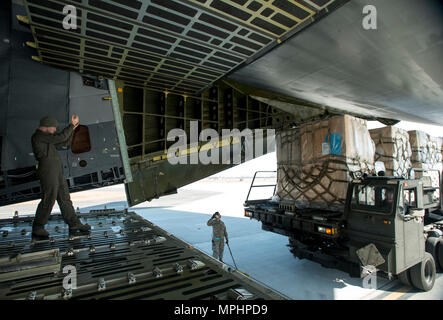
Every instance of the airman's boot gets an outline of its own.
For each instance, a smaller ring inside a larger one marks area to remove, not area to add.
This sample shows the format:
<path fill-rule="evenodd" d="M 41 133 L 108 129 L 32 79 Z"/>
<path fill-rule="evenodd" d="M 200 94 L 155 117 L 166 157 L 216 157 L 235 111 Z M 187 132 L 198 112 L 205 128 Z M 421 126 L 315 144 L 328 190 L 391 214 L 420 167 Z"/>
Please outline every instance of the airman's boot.
<path fill-rule="evenodd" d="M 89 231 L 91 228 L 91 226 L 87 224 L 82 224 L 78 219 L 76 220 L 70 224 L 69 225 L 69 231 L 72 232 L 78 231 L 85 232 Z"/>
<path fill-rule="evenodd" d="M 33 236 L 37 237 L 46 238 L 44 237 L 49 237 L 49 233 L 43 228 L 45 227 L 33 227 L 32 234 Z"/>

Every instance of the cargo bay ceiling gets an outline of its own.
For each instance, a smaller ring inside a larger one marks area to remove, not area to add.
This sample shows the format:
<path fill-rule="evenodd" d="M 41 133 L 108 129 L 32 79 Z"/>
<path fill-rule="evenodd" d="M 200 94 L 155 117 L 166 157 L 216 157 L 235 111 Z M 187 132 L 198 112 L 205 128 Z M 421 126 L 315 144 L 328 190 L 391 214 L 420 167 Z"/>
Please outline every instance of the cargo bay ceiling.
<path fill-rule="evenodd" d="M 269 1 L 237 0 L 233 1 L 221 0 L 82 0 L 63 1 L 51 0 L 26 0 L 24 1 L 38 54 L 38 60 L 53 66 L 106 77 L 123 80 L 128 84 L 187 94 L 195 94 L 210 87 L 214 82 L 242 65 L 250 62 L 290 36 L 328 13 L 344 1 L 334 0 L 279 0 Z M 67 14 L 63 14 L 63 8 L 67 5 L 75 5 L 77 29 L 64 30 L 62 23 Z"/>

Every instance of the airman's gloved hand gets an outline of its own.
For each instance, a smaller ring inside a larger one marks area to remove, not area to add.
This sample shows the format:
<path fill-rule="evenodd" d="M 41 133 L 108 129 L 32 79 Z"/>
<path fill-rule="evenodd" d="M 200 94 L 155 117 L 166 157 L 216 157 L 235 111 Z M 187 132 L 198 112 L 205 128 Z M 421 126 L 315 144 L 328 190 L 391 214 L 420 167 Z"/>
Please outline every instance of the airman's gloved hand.
<path fill-rule="evenodd" d="M 229 242 L 227 238 L 226 240 L 226 244 L 230 243 Z"/>
<path fill-rule="evenodd" d="M 75 129 L 79 124 L 79 119 L 78 115 L 75 114 L 71 116 L 71 123 L 74 127 Z"/>

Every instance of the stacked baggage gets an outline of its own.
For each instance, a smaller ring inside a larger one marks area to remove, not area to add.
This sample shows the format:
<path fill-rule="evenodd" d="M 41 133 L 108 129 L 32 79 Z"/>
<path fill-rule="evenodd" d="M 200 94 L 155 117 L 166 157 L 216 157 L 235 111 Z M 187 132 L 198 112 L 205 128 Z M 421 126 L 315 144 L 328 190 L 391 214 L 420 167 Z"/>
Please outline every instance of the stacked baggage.
<path fill-rule="evenodd" d="M 375 146 L 368 131 L 366 120 L 345 115 L 302 125 L 299 129 L 294 129 L 282 131 L 277 134 L 277 145 L 278 179 L 277 194 L 281 200 L 289 200 L 294 201 L 295 206 L 300 209 L 309 208 L 336 210 L 344 210 L 348 182 L 365 174 L 374 174 L 374 162 Z"/>

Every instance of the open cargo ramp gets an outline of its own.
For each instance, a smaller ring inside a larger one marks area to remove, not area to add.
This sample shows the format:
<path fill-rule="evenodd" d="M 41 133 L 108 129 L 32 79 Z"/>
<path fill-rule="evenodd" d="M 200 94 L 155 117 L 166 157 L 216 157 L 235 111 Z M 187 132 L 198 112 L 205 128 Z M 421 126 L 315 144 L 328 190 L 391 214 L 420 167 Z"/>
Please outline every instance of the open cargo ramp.
<path fill-rule="evenodd" d="M 132 212 L 104 209 L 106 210 L 92 210 L 88 213 L 78 213 L 82 220 L 93 226 L 90 235 L 70 235 L 60 215 L 52 215 L 47 228 L 50 233 L 49 240 L 31 240 L 31 229 L 32 217 L 19 217 L 0 221 L 2 235 L 0 242 L 0 299 L 35 299 L 40 300 L 63 299 L 220 299 L 246 300 L 267 299 L 285 299 L 285 297 L 239 272 L 234 270 L 203 253 Z M 77 273 L 76 288 L 63 288 L 63 278 L 72 273 L 73 267 Z"/>

